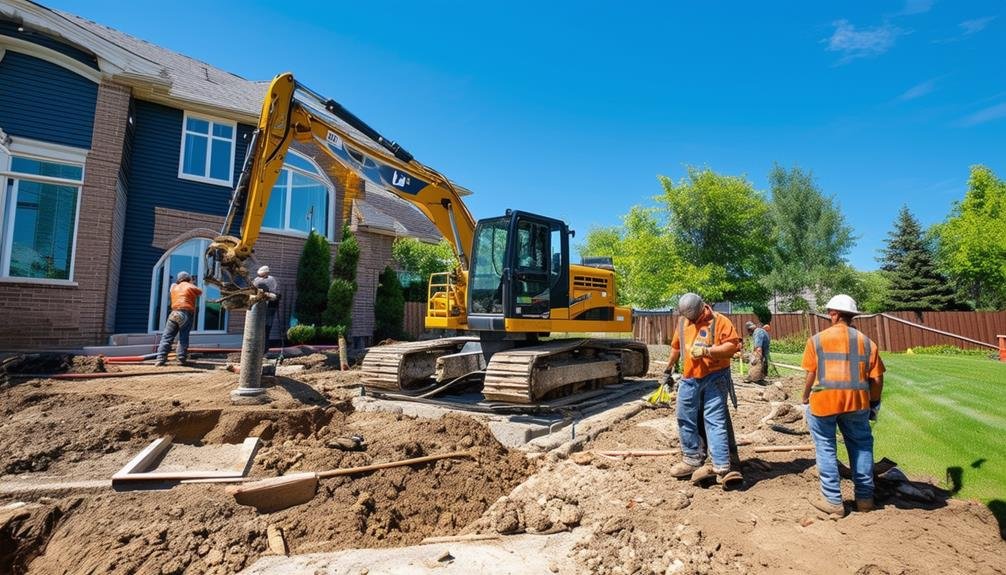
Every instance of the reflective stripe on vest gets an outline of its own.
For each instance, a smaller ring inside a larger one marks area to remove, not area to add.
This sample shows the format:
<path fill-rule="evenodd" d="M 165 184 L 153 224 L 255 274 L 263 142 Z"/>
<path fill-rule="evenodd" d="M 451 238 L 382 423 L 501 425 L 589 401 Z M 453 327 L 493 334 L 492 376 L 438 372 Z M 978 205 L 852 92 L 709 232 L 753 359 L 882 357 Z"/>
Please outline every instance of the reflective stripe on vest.
<path fill-rule="evenodd" d="M 849 353 L 835 352 L 824 352 L 820 334 L 816 334 L 813 338 L 814 345 L 818 361 L 817 377 L 820 386 L 830 389 L 840 389 L 869 390 L 869 382 L 862 379 L 860 367 L 865 367 L 864 371 L 869 372 L 869 361 L 871 353 L 871 341 L 864 336 L 864 347 L 865 357 L 859 354 L 858 345 L 860 332 L 849 326 Z M 826 360 L 841 361 L 849 365 L 849 380 L 834 379 L 826 376 L 825 366 Z"/>

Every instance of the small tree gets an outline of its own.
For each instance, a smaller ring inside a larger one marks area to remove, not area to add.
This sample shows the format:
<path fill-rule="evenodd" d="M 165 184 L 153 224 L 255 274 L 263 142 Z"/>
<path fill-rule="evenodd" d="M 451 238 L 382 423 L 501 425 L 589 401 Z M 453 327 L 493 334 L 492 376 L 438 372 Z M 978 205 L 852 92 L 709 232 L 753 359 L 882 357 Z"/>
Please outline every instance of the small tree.
<path fill-rule="evenodd" d="M 458 263 L 452 247 L 447 241 L 443 240 L 437 244 L 429 244 L 413 238 L 399 238 L 393 243 L 392 252 L 393 257 L 398 264 L 403 274 L 405 285 L 405 301 L 412 301 L 425 302 L 428 297 L 427 287 L 431 274 L 450 271 L 456 268 Z"/>
<path fill-rule="evenodd" d="M 300 324 L 320 324 L 326 307 L 328 286 L 330 280 L 329 271 L 329 263 L 331 256 L 330 248 L 325 237 L 311 231 L 304 245 L 298 267 L 296 286 L 297 295 L 294 310 L 295 316 Z"/>
<path fill-rule="evenodd" d="M 889 272 L 890 283 L 887 290 L 886 306 L 889 310 L 900 311 L 920 311 L 953 309 L 955 301 L 955 291 L 946 278 L 937 270 L 933 253 L 925 243 L 920 225 L 905 205 L 900 212 L 894 228 L 888 235 L 887 246 L 883 251 L 882 262 L 882 269 Z"/>
<path fill-rule="evenodd" d="M 352 322 L 352 305 L 354 296 L 357 290 L 356 278 L 357 266 L 360 255 L 360 246 L 347 224 L 343 229 L 342 236 L 332 268 L 334 276 L 327 290 L 327 305 L 322 318 L 325 325 L 332 326 L 343 326 L 348 331 Z"/>
<path fill-rule="evenodd" d="M 404 293 L 396 272 L 387 266 L 380 276 L 375 303 L 375 340 L 379 341 L 389 338 L 396 339 L 400 338 L 403 330 L 404 312 Z"/>

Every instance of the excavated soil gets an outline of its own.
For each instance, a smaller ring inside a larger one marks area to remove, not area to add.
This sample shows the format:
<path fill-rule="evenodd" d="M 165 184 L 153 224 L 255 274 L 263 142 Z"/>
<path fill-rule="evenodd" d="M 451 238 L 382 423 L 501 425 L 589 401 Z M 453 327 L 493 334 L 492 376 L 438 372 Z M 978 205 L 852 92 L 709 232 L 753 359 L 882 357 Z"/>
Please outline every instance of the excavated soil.
<path fill-rule="evenodd" d="M 0 460 L 5 466 L 0 482 L 0 573 L 234 573 L 268 550 L 267 531 L 271 525 L 281 529 L 292 552 L 299 553 L 365 546 L 384 547 L 416 543 L 428 536 L 454 534 L 535 471 L 524 455 L 503 449 L 483 424 L 461 415 L 428 420 L 383 413 L 355 413 L 348 402 L 324 395 L 303 382 L 281 377 L 269 392 L 275 401 L 267 406 L 231 407 L 225 392 L 237 385 L 234 374 L 214 372 L 71 382 L 35 381 L 3 391 L 0 427 Z M 87 480 L 106 479 L 154 438 L 171 434 L 177 443 L 208 446 L 239 442 L 251 433 L 263 440 L 250 475 L 266 477 L 283 473 L 365 465 L 458 450 L 470 451 L 472 459 L 443 460 L 421 466 L 383 470 L 372 474 L 323 480 L 317 496 L 309 503 L 266 515 L 236 504 L 221 484 L 177 485 L 168 489 L 116 492 Z M 338 438 L 362 436 L 365 449 L 344 452 Z M 48 485 L 43 491 L 16 488 L 34 483 Z"/>
<path fill-rule="evenodd" d="M 533 459 L 501 447 L 482 423 L 461 414 L 423 420 L 390 413 L 354 411 L 349 397 L 358 394 L 359 372 L 325 370 L 328 356 L 303 358 L 306 372 L 295 369 L 269 381 L 269 405 L 231 407 L 228 394 L 239 376 L 225 371 L 188 370 L 170 375 L 140 365 L 117 368 L 137 372 L 137 377 L 73 380 L 30 380 L 0 393 L 0 573 L 235 573 L 270 551 L 267 532 L 281 530 L 292 554 L 367 547 L 391 548 L 414 544 L 429 536 L 475 533 L 542 535 L 565 531 L 579 541 L 568 556 L 568 546 L 556 546 L 552 572 L 604 574 L 733 573 L 861 573 L 865 574 L 1006 573 L 1006 547 L 994 516 L 980 503 L 952 499 L 938 486 L 914 480 L 915 494 L 932 494 L 930 502 L 907 497 L 885 482 L 878 483 L 878 510 L 831 520 L 808 505 L 818 488 L 812 451 L 754 453 L 755 446 L 810 443 L 799 407 L 792 403 L 801 384 L 795 377 L 770 386 L 738 385 L 739 410 L 733 411 L 746 485 L 733 491 L 674 480 L 667 471 L 680 457 L 600 457 L 599 450 L 665 450 L 678 448 L 673 407 L 644 408 L 613 424 L 566 458 L 562 449 Z M 187 446 L 221 447 L 254 435 L 263 440 L 250 474 L 257 477 L 370 464 L 457 450 L 472 451 L 473 457 L 322 481 L 317 496 L 308 503 L 266 515 L 236 504 L 220 484 L 178 485 L 168 489 L 115 492 L 103 483 L 152 439 L 166 435 Z M 363 438 L 363 450 L 352 450 L 354 435 Z"/>
<path fill-rule="evenodd" d="M 822 573 L 925 574 L 937 567 L 952 573 L 1006 573 L 1006 549 L 993 514 L 981 503 L 950 499 L 941 487 L 913 480 L 910 485 L 935 497 L 927 503 L 898 494 L 892 483 L 877 480 L 878 511 L 851 514 L 840 520 L 829 518 L 808 505 L 819 491 L 812 451 L 754 453 L 753 446 L 810 443 L 805 427 L 797 409 L 780 408 L 802 385 L 795 377 L 777 386 L 739 386 L 740 409 L 734 415 L 746 483 L 742 488 L 725 492 L 719 485 L 699 486 L 670 477 L 669 469 L 680 457 L 603 457 L 593 452 L 608 450 L 667 450 L 679 447 L 673 408 L 646 409 L 611 427 L 566 460 L 555 459 L 489 510 L 469 531 L 490 533 L 543 532 L 566 528 L 563 515 L 581 526 L 584 536 L 571 553 L 580 573 L 603 574 L 727 573 Z M 843 481 L 845 500 L 852 500 L 851 482 Z M 772 429 L 781 425 L 785 433 Z"/>

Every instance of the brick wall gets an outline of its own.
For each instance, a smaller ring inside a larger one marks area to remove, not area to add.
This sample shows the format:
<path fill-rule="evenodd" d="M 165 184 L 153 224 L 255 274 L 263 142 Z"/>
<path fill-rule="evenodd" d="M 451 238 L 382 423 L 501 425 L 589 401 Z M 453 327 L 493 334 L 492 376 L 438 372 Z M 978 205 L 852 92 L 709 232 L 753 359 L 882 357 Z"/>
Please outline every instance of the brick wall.
<path fill-rule="evenodd" d="M 356 230 L 355 234 L 361 248 L 361 255 L 357 270 L 357 279 L 358 289 L 353 302 L 353 324 L 350 331 L 350 336 L 354 338 L 361 338 L 357 345 L 369 345 L 375 327 L 374 314 L 374 308 L 379 276 L 386 266 L 393 265 L 391 250 L 395 237 L 361 230 Z"/>
<path fill-rule="evenodd" d="M 70 348 L 107 341 L 111 328 L 115 289 L 118 283 L 117 269 L 109 263 L 117 259 L 121 245 L 121 218 L 116 215 L 122 208 L 122 198 L 116 191 L 127 123 L 130 97 L 129 89 L 103 80 L 98 88 L 90 152 L 87 156 L 84 181 L 81 189 L 74 264 L 74 285 L 49 285 L 11 280 L 0 283 L 0 300 L 4 302 L 2 323 L 19 328 L 0 330 L 0 348 L 11 349 Z"/>

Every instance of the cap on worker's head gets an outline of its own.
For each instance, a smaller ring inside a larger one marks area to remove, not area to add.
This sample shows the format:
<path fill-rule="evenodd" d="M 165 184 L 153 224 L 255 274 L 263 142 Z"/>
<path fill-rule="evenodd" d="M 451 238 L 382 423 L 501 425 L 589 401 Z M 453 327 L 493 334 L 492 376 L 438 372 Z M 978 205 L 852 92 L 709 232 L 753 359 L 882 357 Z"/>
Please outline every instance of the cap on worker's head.
<path fill-rule="evenodd" d="M 270 274 L 270 270 L 269 266 L 262 266 L 258 269 L 257 274 L 259 276 L 267 276 Z"/>
<path fill-rule="evenodd" d="M 859 313 L 857 305 L 853 298 L 845 294 L 837 294 L 830 299 L 826 305 L 826 309 L 841 312 L 853 314 L 857 314 Z"/>
<path fill-rule="evenodd" d="M 704 302 L 701 297 L 697 294 L 689 292 L 681 296 L 678 303 L 677 310 L 680 315 L 693 322 L 697 320 L 701 313 L 704 307 Z"/>
<path fill-rule="evenodd" d="M 177 274 L 176 278 L 176 282 L 191 281 L 192 278 L 190 274 L 186 271 L 182 271 Z"/>
<path fill-rule="evenodd" d="M 755 324 L 751 321 L 747 321 L 745 324 L 745 328 L 750 331 L 752 331 L 756 328 Z"/>

